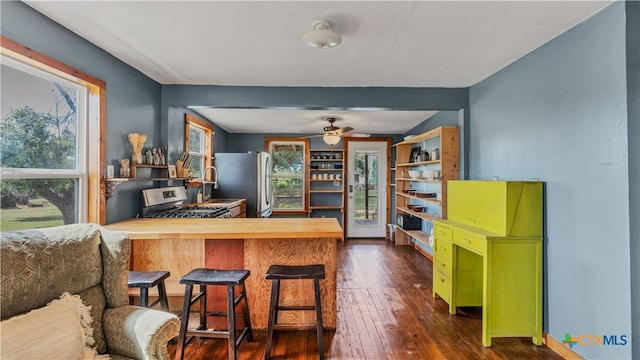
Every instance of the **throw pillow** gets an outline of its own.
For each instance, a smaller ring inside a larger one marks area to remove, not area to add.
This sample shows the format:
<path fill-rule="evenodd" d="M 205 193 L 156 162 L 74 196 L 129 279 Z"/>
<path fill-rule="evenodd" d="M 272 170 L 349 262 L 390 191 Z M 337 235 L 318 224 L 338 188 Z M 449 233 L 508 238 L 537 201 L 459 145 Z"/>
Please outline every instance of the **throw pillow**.
<path fill-rule="evenodd" d="M 6 360 L 31 359 L 109 359 L 109 356 L 97 355 L 96 350 L 89 347 L 94 343 L 91 325 L 90 307 L 84 305 L 78 295 L 64 293 L 60 298 L 52 301 L 44 307 L 33 310 L 26 314 L 16 316 L 0 322 L 1 358 Z"/>

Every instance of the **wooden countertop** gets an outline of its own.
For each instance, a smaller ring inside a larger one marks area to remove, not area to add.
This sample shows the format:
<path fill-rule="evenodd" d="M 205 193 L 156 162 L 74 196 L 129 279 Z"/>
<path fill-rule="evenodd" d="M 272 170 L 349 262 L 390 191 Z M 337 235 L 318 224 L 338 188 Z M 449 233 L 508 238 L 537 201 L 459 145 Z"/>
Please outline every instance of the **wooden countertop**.
<path fill-rule="evenodd" d="M 108 229 L 127 232 L 130 239 L 161 239 L 165 238 L 182 239 L 259 239 L 263 238 L 267 239 L 276 238 L 288 239 L 295 238 L 331 238 L 342 239 L 343 232 L 336 218 L 226 218 L 222 219 L 216 218 L 206 219 L 172 218 L 135 218 L 103 226 Z"/>

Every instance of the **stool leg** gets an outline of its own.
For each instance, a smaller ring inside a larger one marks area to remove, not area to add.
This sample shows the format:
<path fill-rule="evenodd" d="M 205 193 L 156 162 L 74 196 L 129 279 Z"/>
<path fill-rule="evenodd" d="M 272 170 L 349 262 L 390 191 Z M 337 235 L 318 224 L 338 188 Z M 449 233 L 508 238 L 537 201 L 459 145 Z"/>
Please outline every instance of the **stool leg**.
<path fill-rule="evenodd" d="M 275 303 L 276 305 L 275 309 L 274 324 L 278 324 L 279 305 L 280 287 L 280 280 L 278 279 L 279 280 L 275 280 L 275 285 L 277 289 Z"/>
<path fill-rule="evenodd" d="M 148 288 L 144 287 L 141 287 L 140 290 L 140 306 L 143 307 L 148 307 Z"/>
<path fill-rule="evenodd" d="M 234 286 L 232 285 L 227 285 L 227 303 L 228 335 L 228 348 L 229 360 L 236 360 L 236 341 L 235 323 Z"/>
<path fill-rule="evenodd" d="M 184 356 L 185 338 L 189 319 L 189 315 L 190 309 L 193 286 L 192 284 L 186 284 L 182 310 L 179 334 L 177 347 L 176 352 L 176 360 L 182 360 Z"/>
<path fill-rule="evenodd" d="M 318 344 L 318 351 L 320 360 L 324 360 L 323 334 L 322 310 L 321 303 L 320 288 L 319 279 L 315 278 L 314 282 L 315 302 L 316 314 L 317 340 Z"/>
<path fill-rule="evenodd" d="M 203 330 L 207 329 L 206 317 L 207 301 L 207 290 L 206 285 L 200 285 L 200 292 L 204 294 L 202 296 L 200 299 L 200 325 L 198 329 L 199 330 Z"/>
<path fill-rule="evenodd" d="M 243 281 L 240 285 L 241 292 L 244 301 L 242 307 L 245 328 L 248 328 L 247 340 L 248 342 L 252 342 L 253 341 L 253 337 L 251 324 L 249 312 L 248 307 L 248 301 L 245 286 Z"/>
<path fill-rule="evenodd" d="M 270 359 L 273 332 L 276 319 L 277 315 L 277 311 L 279 294 L 279 279 L 272 279 L 272 290 L 270 303 L 269 318 L 267 336 L 266 342 L 265 359 L 266 360 Z"/>
<path fill-rule="evenodd" d="M 158 285 L 158 293 L 159 293 L 161 309 L 168 312 L 169 311 L 168 300 L 165 286 L 164 281 L 161 281 Z"/>

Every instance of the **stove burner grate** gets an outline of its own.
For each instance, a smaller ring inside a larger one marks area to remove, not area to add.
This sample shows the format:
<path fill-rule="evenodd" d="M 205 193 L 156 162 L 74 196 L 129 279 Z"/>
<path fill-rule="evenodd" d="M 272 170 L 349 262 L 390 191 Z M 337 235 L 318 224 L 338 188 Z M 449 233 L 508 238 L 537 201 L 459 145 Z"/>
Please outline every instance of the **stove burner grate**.
<path fill-rule="evenodd" d="M 196 206 L 189 208 L 185 208 L 175 209 L 157 213 L 150 217 L 157 218 L 231 218 L 232 216 L 230 211 L 225 207 L 201 207 Z"/>

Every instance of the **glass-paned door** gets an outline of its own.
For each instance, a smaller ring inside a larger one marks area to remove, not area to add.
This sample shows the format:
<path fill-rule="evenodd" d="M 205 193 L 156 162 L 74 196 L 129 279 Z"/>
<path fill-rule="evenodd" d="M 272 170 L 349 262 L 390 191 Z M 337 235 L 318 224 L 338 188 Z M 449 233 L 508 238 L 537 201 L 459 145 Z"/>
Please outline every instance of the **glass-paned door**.
<path fill-rule="evenodd" d="M 348 230 L 347 237 L 384 237 L 386 233 L 385 225 L 386 207 L 386 153 L 387 144 L 383 142 L 357 142 L 353 141 L 349 143 L 348 158 L 348 208 L 347 212 Z"/>

